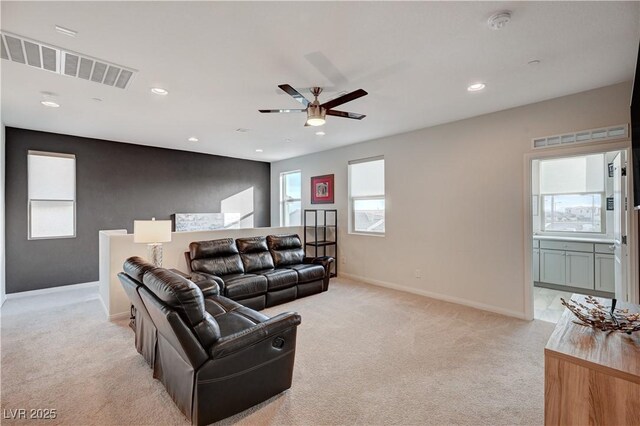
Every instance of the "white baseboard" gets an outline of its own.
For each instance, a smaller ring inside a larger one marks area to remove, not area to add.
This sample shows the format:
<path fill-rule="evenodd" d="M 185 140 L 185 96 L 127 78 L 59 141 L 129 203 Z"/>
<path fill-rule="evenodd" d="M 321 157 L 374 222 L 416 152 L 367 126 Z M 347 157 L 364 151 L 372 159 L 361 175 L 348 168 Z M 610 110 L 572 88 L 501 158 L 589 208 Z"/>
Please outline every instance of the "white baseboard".
<path fill-rule="evenodd" d="M 465 299 L 433 292 L 425 290 L 412 288 L 384 281 L 376 280 L 342 272 L 338 276 L 378 286 L 415 294 L 435 299 L 458 304 L 482 310 L 520 319 L 526 320 L 525 312 L 514 311 Z"/>
<path fill-rule="evenodd" d="M 117 320 L 126 319 L 130 318 L 130 312 L 120 312 L 122 313 L 112 314 L 108 316 L 109 321 L 113 321 Z"/>
<path fill-rule="evenodd" d="M 100 295 L 99 299 L 102 307 L 104 311 L 106 318 L 110 321 L 112 321 L 124 319 L 128 319 L 130 316 L 130 312 L 127 311 L 114 314 L 109 314 L 109 310 L 106 305 L 104 299 L 103 301 L 102 295 Z"/>
<path fill-rule="evenodd" d="M 97 289 L 100 283 L 96 281 L 97 282 L 92 282 L 60 286 L 43 289 L 27 291 L 15 293 L 11 293 L 6 295 L 6 299 L 15 299 L 20 298 L 40 295 L 61 292 L 75 290 L 85 288 L 90 288 L 94 287 Z"/>
<path fill-rule="evenodd" d="M 104 312 L 107 318 L 109 318 L 109 311 L 105 302 L 102 296 L 102 294 L 99 294 L 99 297 L 100 303 L 104 310 Z"/>

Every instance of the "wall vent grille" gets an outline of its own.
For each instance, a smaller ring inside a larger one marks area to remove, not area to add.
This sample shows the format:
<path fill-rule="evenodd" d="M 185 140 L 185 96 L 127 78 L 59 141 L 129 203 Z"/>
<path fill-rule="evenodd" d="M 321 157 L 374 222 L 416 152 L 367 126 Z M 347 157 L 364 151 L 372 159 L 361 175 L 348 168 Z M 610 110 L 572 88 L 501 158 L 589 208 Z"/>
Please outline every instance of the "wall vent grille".
<path fill-rule="evenodd" d="M 125 89 L 129 86 L 133 77 L 137 70 L 92 57 L 49 45 L 20 36 L 0 31 L 1 58 L 60 74 L 83 79 L 110 86 Z"/>
<path fill-rule="evenodd" d="M 628 124 L 588 130 L 572 133 L 536 138 L 532 138 L 532 148 L 536 149 L 551 148 L 563 146 L 590 143 L 597 143 L 605 141 L 619 140 L 628 138 Z"/>

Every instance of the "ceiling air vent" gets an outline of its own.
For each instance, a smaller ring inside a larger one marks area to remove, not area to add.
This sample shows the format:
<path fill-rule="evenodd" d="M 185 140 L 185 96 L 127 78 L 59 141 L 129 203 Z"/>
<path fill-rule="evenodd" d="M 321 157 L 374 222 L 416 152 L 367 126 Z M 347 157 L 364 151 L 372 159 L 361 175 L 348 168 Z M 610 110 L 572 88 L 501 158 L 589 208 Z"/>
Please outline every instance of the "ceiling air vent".
<path fill-rule="evenodd" d="M 628 138 L 628 124 L 620 125 L 603 128 L 587 130 L 574 133 L 570 133 L 537 138 L 532 139 L 532 149 L 548 148 L 571 145 L 590 143 L 597 143 L 605 141 L 619 140 Z"/>
<path fill-rule="evenodd" d="M 79 78 L 122 89 L 127 88 L 136 70 L 118 65 L 96 58 L 48 45 L 13 34 L 0 32 L 1 59 L 9 60 L 71 77 Z"/>

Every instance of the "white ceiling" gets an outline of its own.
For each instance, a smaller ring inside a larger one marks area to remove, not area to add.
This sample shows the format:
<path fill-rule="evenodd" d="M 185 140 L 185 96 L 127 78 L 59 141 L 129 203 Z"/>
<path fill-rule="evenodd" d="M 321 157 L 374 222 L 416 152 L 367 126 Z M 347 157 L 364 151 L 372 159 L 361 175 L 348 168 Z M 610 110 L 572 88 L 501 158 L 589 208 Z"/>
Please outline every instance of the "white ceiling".
<path fill-rule="evenodd" d="M 140 70 L 126 91 L 56 74 L 5 60 L 1 60 L 2 122 L 11 126 L 244 158 L 272 161 L 404 132 L 617 83 L 632 80 L 640 35 L 640 2 L 428 2 L 195 2 L 1 2 L 1 30 Z M 338 108 L 368 115 L 361 121 L 328 116 L 324 137 L 314 135 L 318 128 L 304 127 L 305 114 L 259 114 L 258 108 L 300 108 L 299 104 L 287 95 L 278 93 L 277 85 L 286 82 L 297 88 L 336 86 L 322 95 L 320 101 L 363 87 L 370 94 Z M 503 8 L 513 11 L 513 20 L 498 32 L 487 28 L 487 18 Z M 40 105 L 43 91 L 55 93 L 62 108 L 46 108 Z M 467 93 L 466 86 L 477 81 L 486 82 L 487 88 L 481 93 Z M 76 39 L 55 32 L 55 24 L 78 31 Z M 166 98 L 151 94 L 149 88 L 159 86 L 171 91 Z M 198 137 L 200 142 L 187 142 L 190 135 Z M 237 128 L 252 129 L 246 133 L 235 132 Z M 526 64 L 538 58 L 540 65 Z"/>

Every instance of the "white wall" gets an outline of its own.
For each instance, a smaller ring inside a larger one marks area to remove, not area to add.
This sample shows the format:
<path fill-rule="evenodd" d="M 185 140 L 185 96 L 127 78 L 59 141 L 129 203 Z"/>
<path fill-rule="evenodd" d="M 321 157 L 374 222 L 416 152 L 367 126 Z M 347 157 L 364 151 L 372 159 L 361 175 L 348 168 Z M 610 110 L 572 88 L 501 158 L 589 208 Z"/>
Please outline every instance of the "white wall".
<path fill-rule="evenodd" d="M 0 124 L 0 203 L 0 307 L 6 299 L 5 274 L 5 166 L 6 158 L 5 151 L 5 128 L 4 124 Z"/>
<path fill-rule="evenodd" d="M 339 232 L 340 273 L 367 281 L 519 317 L 525 317 L 523 229 L 524 225 L 524 154 L 531 152 L 531 138 L 605 126 L 628 123 L 631 82 L 616 85 L 412 132 L 273 163 L 271 168 L 272 224 L 279 224 L 279 173 L 297 169 L 302 171 L 303 208 L 337 208 L 339 212 Z M 386 237 L 347 234 L 347 161 L 379 155 L 384 155 L 386 175 Z M 335 205 L 310 206 L 309 181 L 311 176 L 335 173 Z M 421 269 L 421 278 L 414 278 L 415 269 Z"/>

